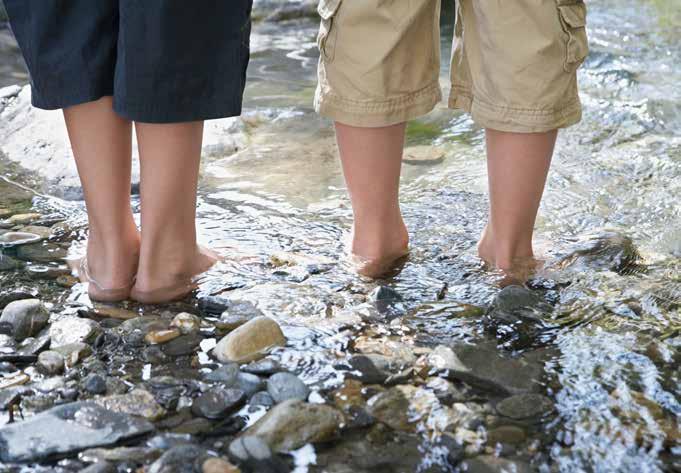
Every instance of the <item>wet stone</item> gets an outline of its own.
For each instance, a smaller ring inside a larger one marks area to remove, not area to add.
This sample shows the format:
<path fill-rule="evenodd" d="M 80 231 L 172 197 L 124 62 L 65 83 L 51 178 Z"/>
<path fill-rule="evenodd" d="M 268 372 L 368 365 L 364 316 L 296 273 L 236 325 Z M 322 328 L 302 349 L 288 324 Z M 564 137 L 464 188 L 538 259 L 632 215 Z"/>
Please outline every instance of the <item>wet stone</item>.
<path fill-rule="evenodd" d="M 0 272 L 7 271 L 13 271 L 22 269 L 25 265 L 24 263 L 18 260 L 6 255 L 0 253 Z"/>
<path fill-rule="evenodd" d="M 217 346 L 213 350 L 214 355 L 223 363 L 232 362 L 243 363 L 256 360 L 265 356 L 272 348 L 285 345 L 286 340 L 278 324 L 272 319 L 265 317 L 259 317 L 250 321 L 231 332 L 218 342 Z"/>
<path fill-rule="evenodd" d="M 38 213 L 23 213 L 19 214 L 16 214 L 7 219 L 7 223 L 15 226 L 20 225 L 26 225 L 30 223 L 34 222 L 40 219 L 42 215 Z"/>
<path fill-rule="evenodd" d="M 309 443 L 325 442 L 330 440 L 336 436 L 344 418 L 341 413 L 332 407 L 320 404 L 311 404 L 296 400 L 287 400 L 274 407 L 245 432 L 245 435 L 252 435 L 262 438 L 276 452 L 287 452 L 298 449 Z"/>
<path fill-rule="evenodd" d="M 527 463 L 520 461 L 515 461 L 488 455 L 482 455 L 477 457 L 465 460 L 462 465 L 468 473 L 500 473 L 504 472 L 525 473 L 530 473 L 534 470 Z"/>
<path fill-rule="evenodd" d="M 507 358 L 502 356 L 494 346 L 480 344 L 475 346 L 463 345 L 457 345 L 453 349 L 441 346 L 437 347 L 428 357 L 428 362 L 430 366 L 451 379 L 459 380 L 483 390 L 488 390 L 504 394 L 519 394 L 539 390 L 543 369 L 540 363 L 522 358 Z"/>
<path fill-rule="evenodd" d="M 256 393 L 250 398 L 249 403 L 250 407 L 253 408 L 262 407 L 269 408 L 275 405 L 275 402 L 268 392 L 264 391 L 261 391 Z"/>
<path fill-rule="evenodd" d="M 243 404 L 246 398 L 244 392 L 238 389 L 224 388 L 212 388 L 199 396 L 192 404 L 192 411 L 195 415 L 211 419 L 219 419 L 225 417 L 240 408 Z"/>
<path fill-rule="evenodd" d="M 162 344 L 168 342 L 177 338 L 182 334 L 178 329 L 172 328 L 174 329 L 160 330 L 156 330 L 148 332 L 145 336 L 145 341 L 150 344 Z"/>
<path fill-rule="evenodd" d="M 20 386 L 25 384 L 30 381 L 30 376 L 22 372 L 17 372 L 0 378 L 0 389 L 4 389 L 9 388 L 15 386 Z"/>
<path fill-rule="evenodd" d="M 16 340 L 20 341 L 36 334 L 47 324 L 49 318 L 49 314 L 47 310 L 40 300 L 36 299 L 24 299 L 11 302 L 4 308 L 0 317 L 0 323 L 7 324 L 12 327 L 12 335 Z"/>
<path fill-rule="evenodd" d="M 180 445 L 173 447 L 162 454 L 148 469 L 148 473 L 195 473 L 201 471 L 201 466 L 208 456 L 207 451 L 200 446 L 188 444 L 190 445 Z"/>
<path fill-rule="evenodd" d="M 51 342 L 50 340 L 49 333 L 43 332 L 35 337 L 31 337 L 24 340 L 21 344 L 18 351 L 22 354 L 37 355 L 48 348 Z"/>
<path fill-rule="evenodd" d="M 198 316 L 188 313 L 184 312 L 176 315 L 171 322 L 170 326 L 178 329 L 181 334 L 185 334 L 195 333 L 200 330 L 201 322 Z"/>
<path fill-rule="evenodd" d="M 166 411 L 157 403 L 152 394 L 145 390 L 141 389 L 135 389 L 125 394 L 108 396 L 103 398 L 99 398 L 93 401 L 113 411 L 141 417 L 154 421 L 159 419 L 165 415 Z"/>
<path fill-rule="evenodd" d="M 80 451 L 88 448 L 111 445 L 123 440 L 151 432 L 155 428 L 148 421 L 108 410 L 91 402 L 78 402 L 58 406 L 33 416 L 21 422 L 0 427 L 0 460 L 7 462 L 20 462 L 37 461 L 53 455 L 62 455 Z"/>
<path fill-rule="evenodd" d="M 235 363 L 227 363 L 217 368 L 208 374 L 204 375 L 204 380 L 208 382 L 217 383 L 221 383 L 227 386 L 231 386 L 236 380 L 236 378 L 239 373 L 239 365 Z"/>
<path fill-rule="evenodd" d="M 70 275 L 70 270 L 65 266 L 60 265 L 56 266 L 52 265 L 30 265 L 26 270 L 26 274 L 33 279 L 40 280 L 53 280 Z"/>
<path fill-rule="evenodd" d="M 38 290 L 34 288 L 20 287 L 22 288 L 13 288 L 8 290 L 4 290 L 0 289 L 0 309 L 3 309 L 12 302 L 21 300 L 32 299 L 37 299 L 40 295 Z"/>
<path fill-rule="evenodd" d="M 415 419 L 410 414 L 410 401 L 402 390 L 396 387 L 380 393 L 369 399 L 367 406 L 369 414 L 389 426 L 393 429 L 403 431 L 412 431 Z"/>
<path fill-rule="evenodd" d="M 274 456 L 268 444 L 262 439 L 255 436 L 250 436 L 246 435 L 236 439 L 229 445 L 229 456 L 237 463 L 245 467 L 246 471 L 250 471 L 262 473 L 289 473 L 290 469 L 286 467 L 278 457 Z"/>
<path fill-rule="evenodd" d="M 16 371 L 19 369 L 13 364 L 8 362 L 2 361 L 4 362 L 0 362 L 0 374 L 11 373 Z"/>
<path fill-rule="evenodd" d="M 107 386 L 106 381 L 104 377 L 98 374 L 90 374 L 83 382 L 83 388 L 88 392 L 95 395 L 99 394 L 103 394 L 107 391 Z"/>
<path fill-rule="evenodd" d="M 64 369 L 65 362 L 63 355 L 56 351 L 49 350 L 43 352 L 38 355 L 37 369 L 42 373 L 49 376 L 55 375 L 61 373 Z"/>
<path fill-rule="evenodd" d="M 291 399 L 302 400 L 306 400 L 310 392 L 309 388 L 298 377 L 290 373 L 283 372 L 272 375 L 267 382 L 267 391 L 277 404 L 278 403 Z"/>
<path fill-rule="evenodd" d="M 237 388 L 243 391 L 248 396 L 252 395 L 263 388 L 263 382 L 258 376 L 248 373 L 238 373 L 234 382 L 233 387 Z"/>
<path fill-rule="evenodd" d="M 113 463 L 105 461 L 99 461 L 92 464 L 82 469 L 79 473 L 116 473 L 117 470 L 115 465 Z"/>
<path fill-rule="evenodd" d="M 202 473 L 241 473 L 239 469 L 228 461 L 221 458 L 210 458 L 203 462 L 202 469 Z"/>
<path fill-rule="evenodd" d="M 67 256 L 67 249 L 55 243 L 49 243 L 43 242 L 43 243 L 24 245 L 17 248 L 17 257 L 22 260 L 43 263 L 62 262 Z"/>
<path fill-rule="evenodd" d="M 261 360 L 252 362 L 248 364 L 241 367 L 242 371 L 253 374 L 263 376 L 271 375 L 278 372 L 282 370 L 281 364 L 275 360 L 268 358 L 266 358 Z"/>
<path fill-rule="evenodd" d="M 369 300 L 373 302 L 376 308 L 379 313 L 391 317 L 396 317 L 404 314 L 404 307 L 402 306 L 403 298 L 398 292 L 391 288 L 386 286 L 379 286 L 370 293 Z"/>
<path fill-rule="evenodd" d="M 92 343 L 102 330 L 98 323 L 93 320 L 76 317 L 64 317 L 52 323 L 49 332 L 52 343 L 52 348 L 76 343 Z"/>
<path fill-rule="evenodd" d="M 497 444 L 509 444 L 514 445 L 521 444 L 528 436 L 522 428 L 515 426 L 501 426 L 487 430 L 487 443 L 493 446 Z"/>
<path fill-rule="evenodd" d="M 200 343 L 203 339 L 199 334 L 195 334 L 182 335 L 162 345 L 162 350 L 164 354 L 175 357 L 178 356 L 186 356 L 195 353 Z"/>
<path fill-rule="evenodd" d="M 110 449 L 98 448 L 89 449 L 79 453 L 79 458 L 84 461 L 91 462 L 119 462 L 128 461 L 139 465 L 156 460 L 161 454 L 158 450 L 147 447 L 118 447 Z"/>
<path fill-rule="evenodd" d="M 12 232 L 7 232 L 0 235 L 0 247 L 10 247 L 23 245 L 28 244 L 35 243 L 41 240 L 43 238 L 41 236 L 33 233 L 23 232 L 18 232 L 10 231 Z"/>
<path fill-rule="evenodd" d="M 607 270 L 622 274 L 630 274 L 639 270 L 640 255 L 631 237 L 617 233 L 610 232 L 586 237 L 575 251 L 563 259 L 561 263 L 564 266 L 571 266 L 584 267 L 596 270 Z"/>
<path fill-rule="evenodd" d="M 517 420 L 534 419 L 538 421 L 543 417 L 554 411 L 554 403 L 547 397 L 537 394 L 521 394 L 506 398 L 497 404 L 496 409 L 499 414 L 505 417 Z"/>
<path fill-rule="evenodd" d="M 371 357 L 364 355 L 354 355 L 348 361 L 352 370 L 347 374 L 347 378 L 356 379 L 366 384 L 383 384 L 390 374 L 380 369 L 376 365 Z"/>

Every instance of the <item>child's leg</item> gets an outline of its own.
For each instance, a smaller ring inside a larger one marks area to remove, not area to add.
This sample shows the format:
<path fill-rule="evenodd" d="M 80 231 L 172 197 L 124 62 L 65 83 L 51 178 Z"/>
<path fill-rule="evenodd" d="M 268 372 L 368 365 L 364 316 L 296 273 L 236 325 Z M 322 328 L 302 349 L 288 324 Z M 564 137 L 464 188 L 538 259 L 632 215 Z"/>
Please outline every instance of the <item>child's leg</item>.
<path fill-rule="evenodd" d="M 130 206 L 131 160 L 131 122 L 122 118 L 112 111 L 112 97 L 105 97 L 96 101 L 65 108 L 64 115 L 87 206 L 89 225 L 89 236 L 87 250 L 88 266 L 93 277 L 105 288 L 123 288 L 129 286 L 136 271 L 139 246 L 139 237 Z"/>
<path fill-rule="evenodd" d="M 165 302 L 185 295 L 190 291 L 189 284 L 192 277 L 208 269 L 216 261 L 213 257 L 203 253 L 197 245 L 195 220 L 196 212 L 196 197 L 202 141 L 203 121 L 182 123 L 164 124 L 135 123 L 140 153 L 141 187 L 141 215 L 142 241 L 138 272 L 133 297 L 144 302 Z"/>
<path fill-rule="evenodd" d="M 407 253 L 408 236 L 400 211 L 398 199 L 401 161 L 405 135 L 405 122 L 430 112 L 441 98 L 439 82 L 439 30 L 440 0 L 412 0 L 408 2 L 386 2 L 382 0 L 365 0 L 357 2 L 344 2 L 321 0 L 319 9 L 322 19 L 318 41 L 320 46 L 319 81 L 315 99 L 315 108 L 321 115 L 334 121 L 342 164 L 353 207 L 355 218 L 351 251 L 358 259 L 358 272 L 367 276 L 376 277 L 386 273 L 395 261 Z"/>
<path fill-rule="evenodd" d="M 557 133 L 556 130 L 544 133 L 512 133 L 486 129 L 486 136 L 489 190 L 490 194 L 490 214 L 489 221 L 478 246 L 480 257 L 494 267 L 507 270 L 531 261 L 534 255 L 532 247 L 532 235 L 536 217 L 550 164 Z"/>
<path fill-rule="evenodd" d="M 581 117 L 581 106 L 578 92 L 576 70 L 587 55 L 588 45 L 585 27 L 586 6 L 583 0 L 564 2 L 538 2 L 531 0 L 504 2 L 489 0 L 458 0 L 452 60 L 450 107 L 468 111 L 478 125 L 486 129 L 490 195 L 490 219 L 478 247 L 480 256 L 494 267 L 511 271 L 516 280 L 534 267 L 532 243 L 533 228 L 551 159 L 558 129 L 577 123 Z"/>
<path fill-rule="evenodd" d="M 399 184 L 405 129 L 404 123 L 386 127 L 371 128 L 355 127 L 336 123 L 336 134 L 345 178 L 353 207 L 354 221 L 351 248 L 352 255 L 358 259 L 360 273 L 370 277 L 378 276 L 386 272 L 394 261 L 405 255 L 408 250 L 408 234 L 400 212 L 399 199 Z"/>

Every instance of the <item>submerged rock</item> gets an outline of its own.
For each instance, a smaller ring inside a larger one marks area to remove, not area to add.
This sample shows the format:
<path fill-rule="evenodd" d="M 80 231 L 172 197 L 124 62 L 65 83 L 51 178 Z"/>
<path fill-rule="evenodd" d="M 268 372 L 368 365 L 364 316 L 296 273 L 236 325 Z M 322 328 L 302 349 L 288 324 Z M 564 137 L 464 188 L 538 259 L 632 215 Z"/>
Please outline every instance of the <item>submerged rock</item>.
<path fill-rule="evenodd" d="M 286 339 L 276 321 L 266 317 L 257 317 L 231 332 L 222 339 L 213 350 L 214 355 L 223 363 L 232 362 L 243 363 L 255 360 L 264 357 L 272 348 L 285 345 Z"/>
<path fill-rule="evenodd" d="M 35 415 L 21 422 L 0 427 L 0 460 L 7 462 L 25 462 L 42 460 L 54 455 L 64 455 L 90 448 L 111 445 L 123 440 L 153 431 L 153 425 L 147 421 L 118 412 L 113 412 L 91 402 L 77 402 L 55 407 L 47 411 Z"/>
<path fill-rule="evenodd" d="M 497 404 L 496 409 L 499 414 L 505 417 L 517 420 L 533 419 L 539 421 L 545 416 L 553 411 L 554 405 L 550 399 L 544 396 L 537 394 L 521 394 L 506 398 Z"/>
<path fill-rule="evenodd" d="M 502 356 L 496 348 L 484 345 L 471 346 L 467 345 L 459 345 L 452 348 L 441 346 L 437 347 L 427 358 L 427 363 L 434 369 L 443 373 L 446 377 L 459 380 L 484 390 L 489 390 L 504 394 L 520 394 L 538 390 L 543 372 L 541 364 L 521 358 L 507 358 Z"/>
<path fill-rule="evenodd" d="M 324 442 L 330 440 L 336 436 L 343 421 L 343 415 L 334 408 L 320 404 L 311 404 L 296 400 L 288 400 L 277 405 L 245 432 L 245 435 L 252 435 L 262 438 L 276 452 L 288 452 L 299 448 L 309 443 Z"/>
<path fill-rule="evenodd" d="M 503 472 L 524 473 L 530 473 L 534 471 L 529 464 L 519 461 L 510 460 L 489 455 L 483 455 L 463 461 L 462 467 L 469 473 L 499 473 Z"/>
<path fill-rule="evenodd" d="M 12 334 L 15 339 L 19 341 L 23 340 L 36 334 L 47 324 L 49 318 L 49 314 L 47 310 L 40 300 L 36 299 L 28 299 L 11 302 L 4 308 L 0 317 L 0 323 L 4 323 L 9 324 L 12 328 Z"/>
<path fill-rule="evenodd" d="M 623 275 L 633 273 L 640 270 L 638 263 L 640 259 L 640 255 L 631 238 L 625 235 L 613 232 L 607 232 L 602 234 L 587 236 L 578 244 L 578 248 L 561 260 L 561 267 L 584 267 L 594 270 L 609 270 Z"/>

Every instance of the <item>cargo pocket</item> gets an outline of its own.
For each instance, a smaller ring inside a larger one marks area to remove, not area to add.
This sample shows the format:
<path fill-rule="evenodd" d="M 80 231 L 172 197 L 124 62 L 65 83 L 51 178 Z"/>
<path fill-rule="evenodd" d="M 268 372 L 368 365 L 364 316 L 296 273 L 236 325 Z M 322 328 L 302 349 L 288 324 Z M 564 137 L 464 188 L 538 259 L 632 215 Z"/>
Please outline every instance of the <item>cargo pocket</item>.
<path fill-rule="evenodd" d="M 586 30 L 586 24 L 587 8 L 583 1 L 558 0 L 557 4 L 560 22 L 564 32 L 567 36 L 566 51 L 566 55 L 564 65 L 566 71 L 571 72 L 577 69 L 585 59 L 589 52 L 587 35 Z"/>
<path fill-rule="evenodd" d="M 320 0 L 318 7 L 318 12 L 321 18 L 321 23 L 319 33 L 317 38 L 317 42 L 321 55 L 327 63 L 333 61 L 337 32 L 337 28 L 334 28 L 333 23 L 343 0 Z"/>

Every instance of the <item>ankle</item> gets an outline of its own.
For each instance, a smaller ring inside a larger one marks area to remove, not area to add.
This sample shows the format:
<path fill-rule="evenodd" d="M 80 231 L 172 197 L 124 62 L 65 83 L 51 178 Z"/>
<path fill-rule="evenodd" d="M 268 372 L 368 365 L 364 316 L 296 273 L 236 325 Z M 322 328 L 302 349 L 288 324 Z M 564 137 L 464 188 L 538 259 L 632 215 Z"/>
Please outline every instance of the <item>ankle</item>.
<path fill-rule="evenodd" d="M 531 237 L 508 239 L 498 238 L 493 232 L 492 228 L 488 225 L 484 230 L 477 247 L 479 257 L 488 264 L 497 269 L 506 270 L 512 269 L 529 261 L 533 260 L 534 256 Z"/>
<path fill-rule="evenodd" d="M 393 256 L 397 253 L 402 253 L 407 250 L 409 243 L 409 235 L 405 224 L 400 216 L 398 220 L 390 223 L 382 223 L 376 226 L 376 222 L 368 222 L 356 221 L 353 227 L 351 250 L 352 254 L 368 259 L 379 259 Z"/>

